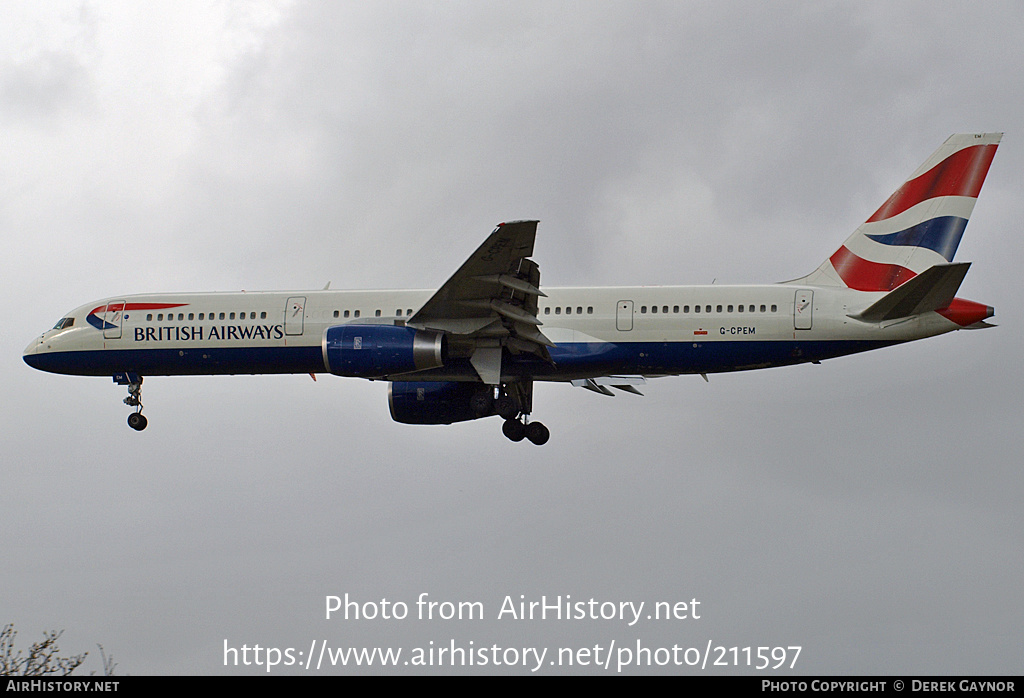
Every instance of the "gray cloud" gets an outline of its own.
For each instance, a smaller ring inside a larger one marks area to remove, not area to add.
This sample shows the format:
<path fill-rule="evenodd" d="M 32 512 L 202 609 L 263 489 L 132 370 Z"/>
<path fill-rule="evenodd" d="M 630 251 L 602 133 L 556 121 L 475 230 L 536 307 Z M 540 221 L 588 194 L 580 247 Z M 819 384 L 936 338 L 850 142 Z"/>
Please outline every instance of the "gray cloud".
<path fill-rule="evenodd" d="M 223 642 L 307 648 L 315 637 L 335 644 L 412 646 L 457 638 L 479 644 L 592 646 L 597 642 L 740 646 L 803 644 L 797 673 L 1014 673 L 1021 645 L 1019 476 L 1020 292 L 1012 264 L 1019 199 L 1021 103 L 1014 86 L 1022 68 L 1018 5 L 666 3 L 298 3 L 207 15 L 202 8 L 165 9 L 153 20 L 110 5 L 88 6 L 87 33 L 77 12 L 32 39 L 41 49 L 0 60 L 3 272 L 18 320 L 3 330 L 5 484 L 0 496 L 6 533 L 2 615 L 28 638 L 48 627 L 67 627 L 63 645 L 82 651 L 101 641 L 129 674 L 254 672 L 222 666 Z M 644 397 L 603 398 L 564 386 L 538 386 L 537 412 L 554 434 L 542 450 L 506 442 L 490 420 L 444 428 L 406 427 L 390 422 L 383 385 L 322 376 L 147 379 L 148 431 L 138 435 L 124 427 L 123 389 L 108 381 L 37 374 L 20 362 L 22 347 L 69 308 L 105 295 L 156 290 L 438 286 L 500 219 L 541 218 L 536 257 L 550 285 L 757 283 L 795 277 L 817 266 L 950 132 L 1007 131 L 959 253 L 974 265 L 961 294 L 996 306 L 999 330 L 965 332 L 824 364 L 746 374 L 654 380 Z M 623 624 L 495 621 L 504 595 L 703 601 L 701 621 Z M 482 600 L 490 618 L 470 623 L 323 621 L 324 595 L 348 592 L 361 599 Z"/>

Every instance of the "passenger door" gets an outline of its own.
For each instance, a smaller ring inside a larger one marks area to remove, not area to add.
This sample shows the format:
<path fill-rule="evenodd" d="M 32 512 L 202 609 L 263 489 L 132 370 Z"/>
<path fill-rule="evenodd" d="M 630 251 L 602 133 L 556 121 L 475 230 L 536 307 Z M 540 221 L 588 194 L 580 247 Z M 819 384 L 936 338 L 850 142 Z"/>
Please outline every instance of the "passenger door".
<path fill-rule="evenodd" d="M 620 331 L 632 331 L 633 323 L 634 301 L 630 300 L 621 300 L 617 302 L 616 319 L 616 328 Z"/>
<path fill-rule="evenodd" d="M 125 300 L 119 300 L 107 304 L 104 314 L 104 329 L 103 331 L 105 339 L 119 339 L 123 336 L 121 327 L 123 320 L 123 313 L 125 305 Z"/>
<path fill-rule="evenodd" d="M 797 290 L 795 294 L 794 315 L 794 328 L 800 330 L 808 330 L 812 328 L 813 298 L 813 291 L 809 290 Z"/>
<path fill-rule="evenodd" d="M 304 326 L 304 310 L 306 297 L 289 297 L 286 303 L 284 329 L 285 327 L 285 335 L 292 336 L 302 335 Z"/>

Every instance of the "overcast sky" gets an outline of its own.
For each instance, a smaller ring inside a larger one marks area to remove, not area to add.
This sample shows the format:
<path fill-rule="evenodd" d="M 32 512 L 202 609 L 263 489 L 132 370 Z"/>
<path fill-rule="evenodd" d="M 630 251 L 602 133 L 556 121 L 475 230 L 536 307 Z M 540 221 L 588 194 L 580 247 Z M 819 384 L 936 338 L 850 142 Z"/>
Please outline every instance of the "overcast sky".
<path fill-rule="evenodd" d="M 0 25 L 0 281 L 13 309 L 3 332 L 0 623 L 15 623 L 22 646 L 60 627 L 67 652 L 112 652 L 122 674 L 259 673 L 263 668 L 224 666 L 224 645 L 274 647 L 437 647 L 563 647 L 803 646 L 793 673 L 920 674 L 1020 673 L 1024 641 L 1021 401 L 1022 289 L 1019 270 L 1024 128 L 1024 8 L 1020 3 L 552 2 L 7 2 Z M 623 394 L 611 399 L 563 385 L 539 385 L 533 414 L 553 431 L 546 447 L 504 440 L 496 418 L 447 427 L 408 427 L 390 421 L 384 384 L 322 376 L 151 378 L 144 384 L 149 428 L 138 434 L 125 425 L 124 389 L 107 380 L 34 372 L 21 361 L 22 348 L 70 309 L 99 298 L 140 292 L 394 287 L 437 288 L 501 220 L 540 218 L 535 254 L 545 285 L 765 283 L 813 271 L 951 132 L 1006 131 L 956 259 L 975 263 L 958 295 L 995 306 L 998 329 L 949 335 L 814 366 L 652 381 L 641 398 Z M 699 620 L 498 621 L 505 596 L 622 602 L 700 601 Z M 326 595 L 409 603 L 407 620 L 325 620 Z M 417 597 L 479 602 L 486 619 L 460 622 L 415 621 Z M 607 673 L 594 667 L 559 668 L 545 663 L 540 672 Z M 632 667 L 630 672 L 681 673 L 697 669 Z M 479 674 L 488 668 L 418 670 Z"/>

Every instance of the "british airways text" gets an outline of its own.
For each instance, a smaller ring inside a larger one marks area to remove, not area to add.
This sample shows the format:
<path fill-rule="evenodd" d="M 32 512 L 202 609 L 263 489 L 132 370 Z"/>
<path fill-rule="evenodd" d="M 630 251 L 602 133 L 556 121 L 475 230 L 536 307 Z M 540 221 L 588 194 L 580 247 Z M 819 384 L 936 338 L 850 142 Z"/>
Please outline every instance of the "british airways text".
<path fill-rule="evenodd" d="M 139 327 L 135 328 L 134 338 L 136 342 L 161 341 L 191 341 L 212 340 L 225 340 L 282 339 L 284 335 L 284 326 L 279 324 L 271 326 L 262 325 L 248 326 L 233 325 L 204 327 L 200 326 L 181 326 Z"/>

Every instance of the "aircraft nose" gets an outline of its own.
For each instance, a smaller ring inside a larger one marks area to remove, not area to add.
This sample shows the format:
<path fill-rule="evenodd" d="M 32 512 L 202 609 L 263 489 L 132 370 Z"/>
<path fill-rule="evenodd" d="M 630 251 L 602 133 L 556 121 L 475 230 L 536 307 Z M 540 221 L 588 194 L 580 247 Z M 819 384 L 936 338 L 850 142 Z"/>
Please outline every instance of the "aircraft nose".
<path fill-rule="evenodd" d="M 37 352 L 43 343 L 42 336 L 29 344 L 25 349 L 23 353 L 23 359 L 28 365 L 34 368 L 39 368 L 39 359 Z"/>
<path fill-rule="evenodd" d="M 30 366 L 38 370 L 46 371 L 50 371 L 49 364 L 50 355 L 48 351 L 49 348 L 46 341 L 46 335 L 44 334 L 37 338 L 26 347 L 23 353 L 23 360 Z"/>

